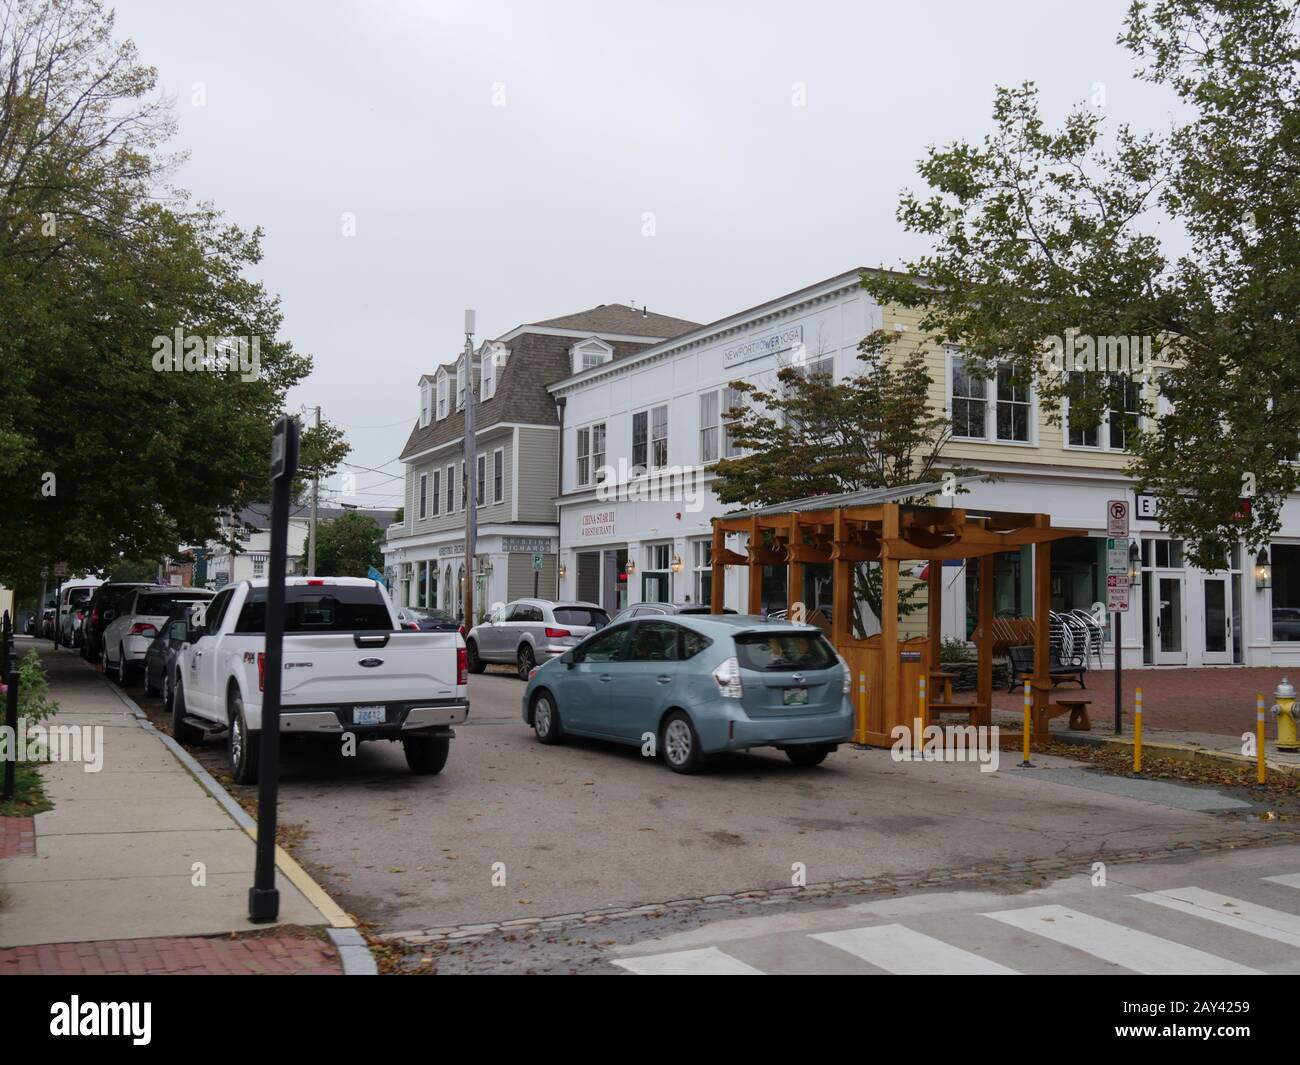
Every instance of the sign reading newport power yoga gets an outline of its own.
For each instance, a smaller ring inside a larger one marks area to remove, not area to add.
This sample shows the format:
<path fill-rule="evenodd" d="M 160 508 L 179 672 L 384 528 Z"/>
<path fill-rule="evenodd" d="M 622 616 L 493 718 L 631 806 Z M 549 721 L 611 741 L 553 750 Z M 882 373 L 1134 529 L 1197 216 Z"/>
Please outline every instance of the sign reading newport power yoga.
<path fill-rule="evenodd" d="M 798 347 L 803 344 L 803 325 L 796 325 L 753 337 L 732 347 L 725 349 L 722 354 L 725 367 L 729 367 L 761 357 Z"/>

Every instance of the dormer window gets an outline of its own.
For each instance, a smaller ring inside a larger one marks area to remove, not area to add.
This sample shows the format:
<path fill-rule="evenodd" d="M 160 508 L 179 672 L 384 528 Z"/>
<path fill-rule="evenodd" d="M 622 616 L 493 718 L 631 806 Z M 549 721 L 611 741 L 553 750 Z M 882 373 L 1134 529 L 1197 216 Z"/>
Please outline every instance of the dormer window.
<path fill-rule="evenodd" d="M 421 427 L 427 426 L 430 422 L 432 414 L 432 383 L 426 380 L 421 383 L 421 393 L 419 423 Z"/>
<path fill-rule="evenodd" d="M 614 352 L 610 345 L 593 337 L 575 344 L 570 350 L 572 358 L 573 372 L 578 373 L 601 365 L 612 360 Z"/>
<path fill-rule="evenodd" d="M 480 400 L 486 400 L 492 398 L 495 394 L 498 376 L 504 362 L 504 349 L 497 347 L 493 347 L 483 352 L 481 359 L 480 388 Z"/>
<path fill-rule="evenodd" d="M 457 409 L 463 408 L 465 402 L 466 394 L 465 388 L 468 375 L 465 368 L 465 361 L 463 357 L 457 362 L 456 379 L 457 388 L 456 393 L 456 405 Z"/>
<path fill-rule="evenodd" d="M 447 416 L 448 410 L 448 385 L 447 374 L 444 372 L 440 372 L 437 379 L 437 419 L 442 420 Z"/>

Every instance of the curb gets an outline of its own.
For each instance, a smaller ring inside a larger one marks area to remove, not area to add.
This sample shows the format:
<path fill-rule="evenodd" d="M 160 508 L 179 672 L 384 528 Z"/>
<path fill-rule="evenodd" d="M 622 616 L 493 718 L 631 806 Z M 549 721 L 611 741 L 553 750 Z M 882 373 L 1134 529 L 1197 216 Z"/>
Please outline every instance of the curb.
<path fill-rule="evenodd" d="M 346 975 L 377 975 L 378 970 L 364 939 L 356 929 L 356 923 L 301 866 L 277 844 L 275 851 L 277 869 L 321 912 L 328 922 L 327 932 L 339 951 Z M 152 734 L 175 756 L 244 831 L 255 841 L 257 837 L 257 824 L 216 779 L 173 738 L 155 728 L 139 705 L 115 685 L 103 678 L 113 693 L 140 722 L 143 729 Z"/>
<path fill-rule="evenodd" d="M 1142 751 L 1179 761 L 1190 762 L 1216 762 L 1225 763 L 1238 767 L 1255 767 L 1257 763 L 1255 758 L 1228 751 L 1224 751 L 1189 743 L 1149 741 L 1144 737 Z M 1132 737 L 1122 736 L 1097 737 L 1080 734 L 1062 734 L 1051 737 L 1054 741 L 1069 745 L 1100 747 L 1113 746 L 1131 749 L 1135 743 Z M 1300 764 L 1271 760 L 1266 755 L 1265 762 L 1267 769 L 1289 777 L 1300 776 Z"/>

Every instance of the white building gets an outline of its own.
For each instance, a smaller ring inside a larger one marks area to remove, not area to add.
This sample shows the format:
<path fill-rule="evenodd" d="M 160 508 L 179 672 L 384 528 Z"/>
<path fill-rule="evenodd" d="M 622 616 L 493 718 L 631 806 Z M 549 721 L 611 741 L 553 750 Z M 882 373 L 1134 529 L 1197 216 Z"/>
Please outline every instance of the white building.
<path fill-rule="evenodd" d="M 916 313 L 881 307 L 859 286 L 860 270 L 854 270 L 714 322 L 628 356 L 580 369 L 549 387 L 564 410 L 559 532 L 560 596 L 597 601 L 612 611 L 643 600 L 709 602 L 712 518 L 725 512 L 712 491 L 712 464 L 732 451 L 722 413 L 736 404 L 727 394 L 727 383 L 740 378 L 770 389 L 785 364 L 842 377 L 855 374 L 859 342 L 879 327 L 902 334 L 899 347 L 920 346 L 932 375 L 932 403 L 956 418 L 945 460 L 998 475 L 950 501 L 969 510 L 1049 513 L 1055 526 L 1077 528 L 1087 535 L 1055 543 L 1052 552 L 1052 609 L 1091 609 L 1107 600 L 1107 510 L 1114 499 L 1129 503 L 1131 536 L 1139 543 L 1142 576 L 1123 626 L 1124 666 L 1300 665 L 1300 500 L 1285 504 L 1282 529 L 1270 545 L 1271 575 L 1267 582 L 1242 545 L 1218 572 L 1189 565 L 1183 543 L 1160 527 L 1157 500 L 1138 496 L 1126 473 L 1126 439 L 1144 420 L 1127 399 L 1095 428 L 1070 425 L 1068 406 L 1059 425 L 1044 417 L 1034 393 L 1001 376 L 987 381 L 965 375 L 960 351 L 927 344 L 918 331 Z M 959 563 L 944 568 L 944 636 L 968 639 L 974 623 L 974 575 Z M 997 555 L 996 610 L 1006 616 L 1031 615 L 1030 554 Z M 748 599 L 744 566 L 728 572 L 726 606 L 743 610 Z M 765 609 L 785 608 L 784 567 L 774 567 Z M 811 608 L 821 597 L 816 569 L 805 566 L 804 600 Z M 1129 384 L 1161 409 L 1157 376 Z M 1114 657 L 1108 632 L 1104 665 Z"/>

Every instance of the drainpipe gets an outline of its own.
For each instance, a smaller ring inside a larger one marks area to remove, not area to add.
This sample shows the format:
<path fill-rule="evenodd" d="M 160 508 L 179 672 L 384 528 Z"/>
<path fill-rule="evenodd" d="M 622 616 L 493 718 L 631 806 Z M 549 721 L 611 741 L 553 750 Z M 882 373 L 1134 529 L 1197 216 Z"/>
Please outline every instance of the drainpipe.
<path fill-rule="evenodd" d="M 563 494 L 564 443 L 565 411 L 568 397 L 560 396 L 555 398 L 559 428 L 558 464 L 557 481 L 557 539 L 556 585 L 555 594 L 556 600 L 560 599 L 560 587 L 559 566 L 561 554 L 561 529 L 558 501 Z"/>

